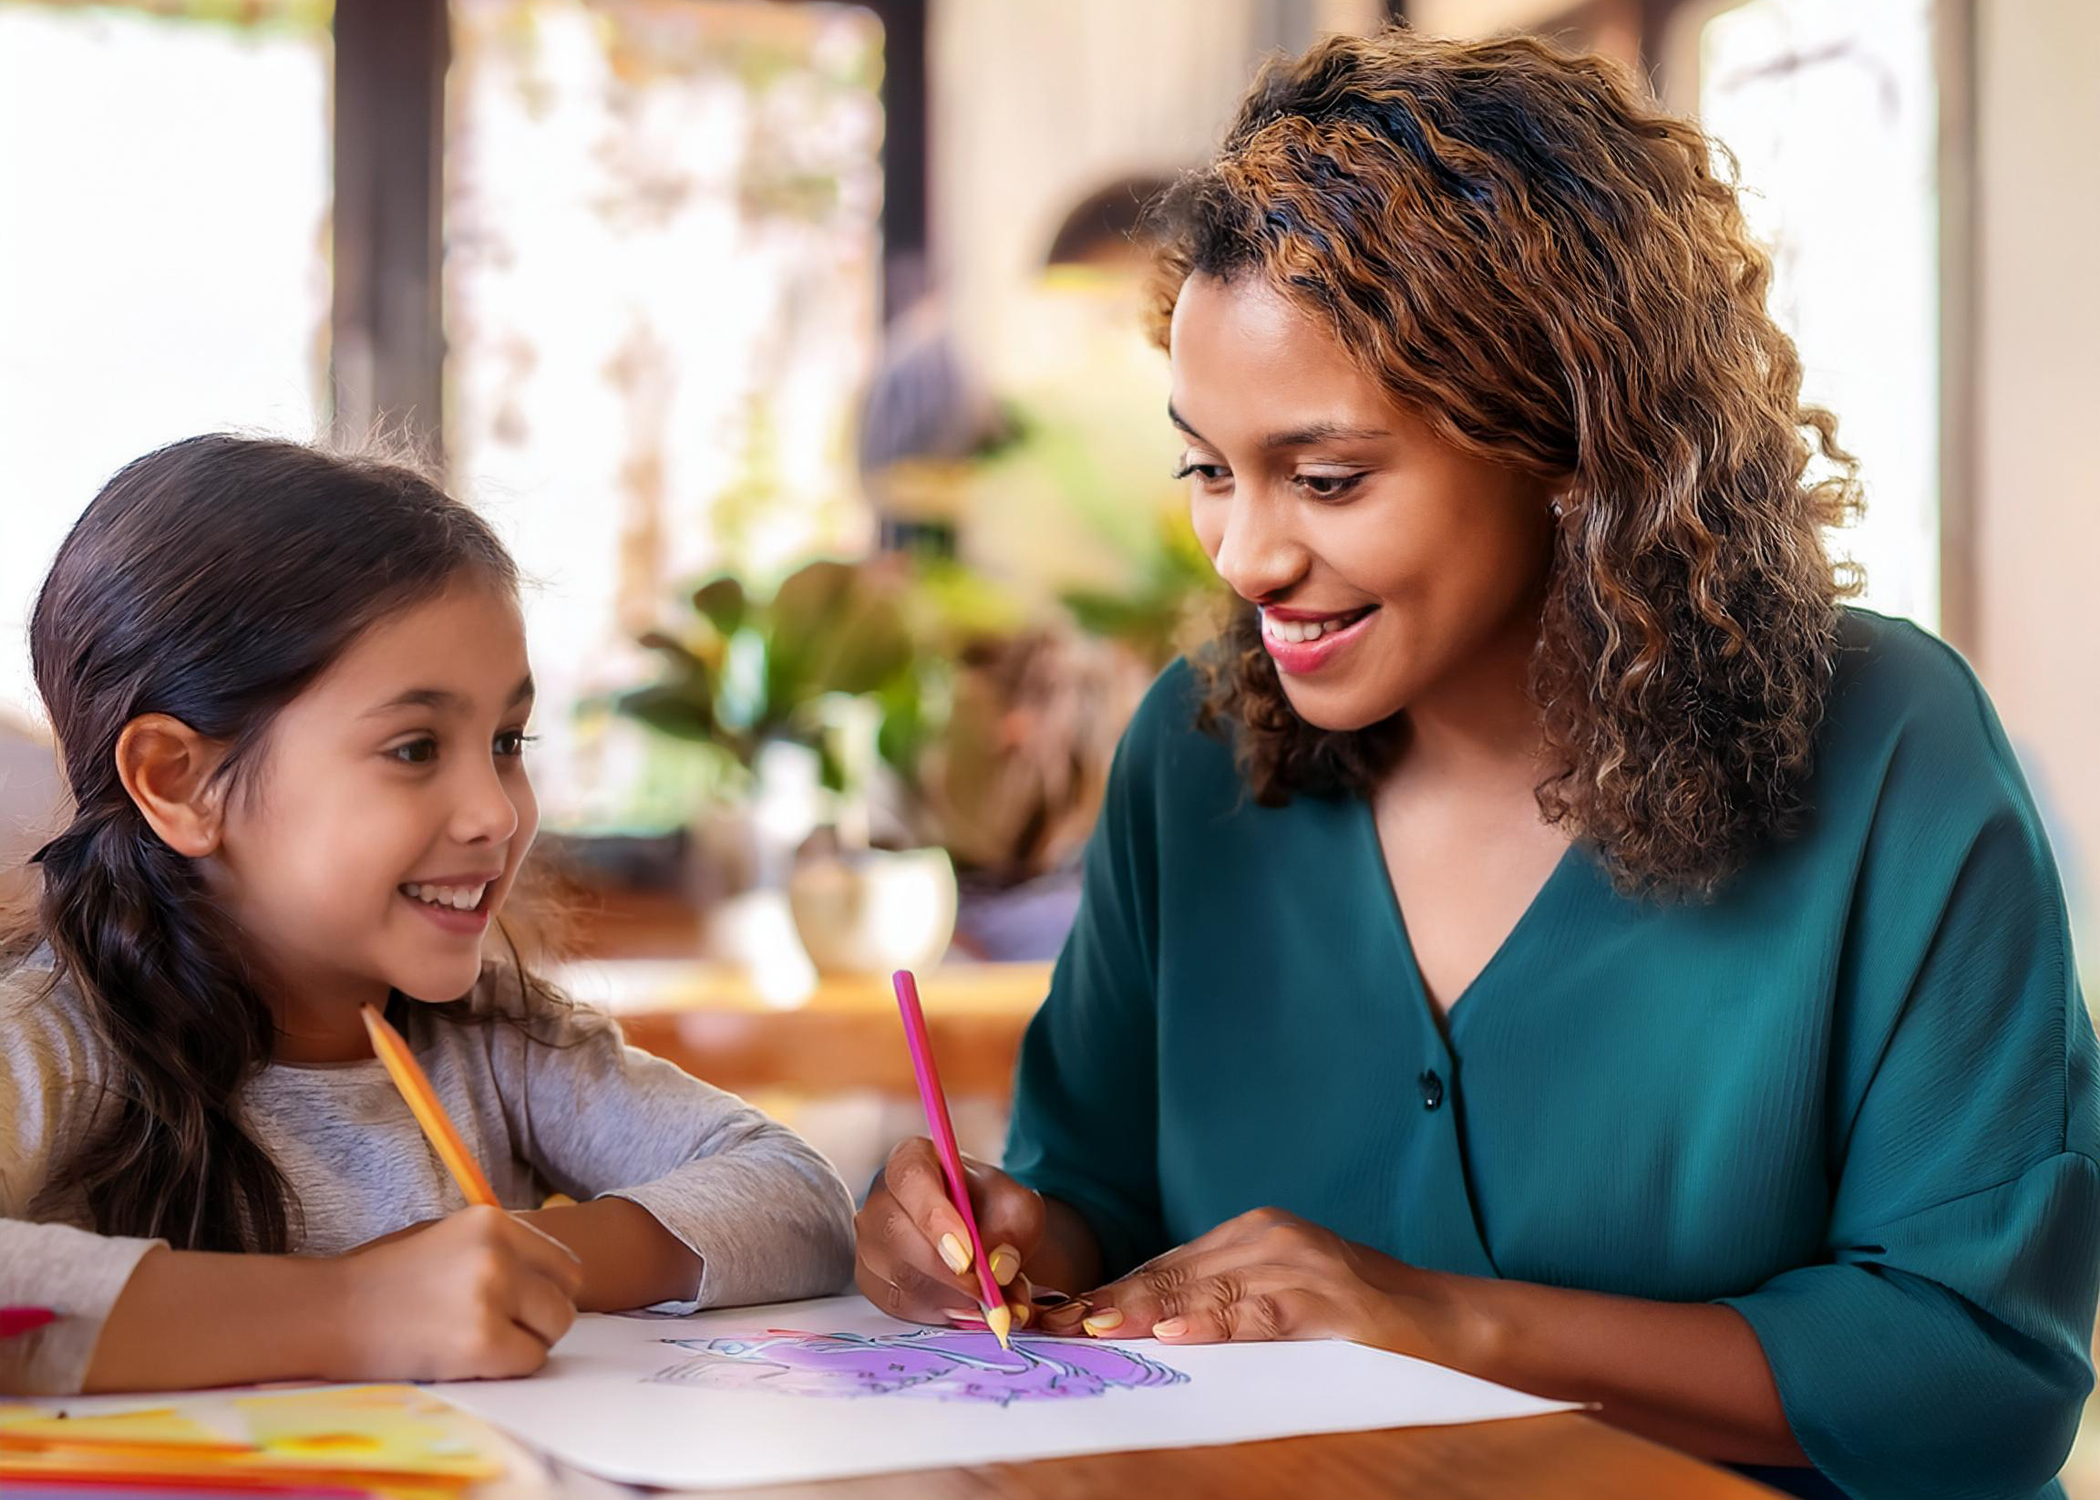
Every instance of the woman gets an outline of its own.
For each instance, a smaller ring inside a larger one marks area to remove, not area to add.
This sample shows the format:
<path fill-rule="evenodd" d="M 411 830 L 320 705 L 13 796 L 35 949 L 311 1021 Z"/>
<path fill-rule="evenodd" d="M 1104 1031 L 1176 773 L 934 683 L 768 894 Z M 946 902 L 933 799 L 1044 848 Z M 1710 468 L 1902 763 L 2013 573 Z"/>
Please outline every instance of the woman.
<path fill-rule="evenodd" d="M 1415 1354 L 1542 1394 L 1600 1402 L 1607 1419 L 1810 1495 L 2050 1495 L 2085 1393 L 2096 1285 L 2095 1042 L 2071 967 L 2063 896 L 2034 808 L 1983 693 L 1955 655 L 1912 627 L 1851 609 L 1821 538 L 1855 497 L 1829 414 L 1799 405 L 1799 361 L 1763 308 L 1769 270 L 1696 128 L 1653 112 L 1610 67 L 1523 40 L 1457 45 L 1396 33 L 1327 42 L 1258 83 L 1216 159 L 1162 206 L 1163 331 L 1195 525 L 1238 610 L 1211 651 L 1163 676 L 1127 734 L 1087 863 L 1082 911 L 1023 1051 L 1006 1173 L 976 1169 L 981 1219 L 1001 1282 L 1084 1293 L 1049 1328 L 1174 1342 L 1338 1336 Z M 972 1305 L 958 1223 L 923 1141 L 900 1146 L 860 1218 L 859 1284 L 883 1307 L 928 1322 Z"/>

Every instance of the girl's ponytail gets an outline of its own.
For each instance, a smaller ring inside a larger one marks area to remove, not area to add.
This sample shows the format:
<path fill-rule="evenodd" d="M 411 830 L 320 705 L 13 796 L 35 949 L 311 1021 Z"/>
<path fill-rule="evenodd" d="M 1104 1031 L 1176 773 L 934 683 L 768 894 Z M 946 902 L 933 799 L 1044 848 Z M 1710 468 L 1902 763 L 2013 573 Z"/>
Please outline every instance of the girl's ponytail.
<path fill-rule="evenodd" d="M 237 950 L 193 865 L 155 836 L 111 774 L 112 785 L 35 857 L 42 870 L 41 925 L 61 972 L 89 1001 L 110 1054 L 108 1095 L 95 1112 L 96 1130 L 71 1162 L 68 1178 L 82 1190 L 100 1233 L 164 1239 L 181 1249 L 281 1252 L 289 1245 L 288 1194 L 276 1165 L 238 1124 L 235 1096 L 272 1053 L 272 1015 L 233 957 Z"/>

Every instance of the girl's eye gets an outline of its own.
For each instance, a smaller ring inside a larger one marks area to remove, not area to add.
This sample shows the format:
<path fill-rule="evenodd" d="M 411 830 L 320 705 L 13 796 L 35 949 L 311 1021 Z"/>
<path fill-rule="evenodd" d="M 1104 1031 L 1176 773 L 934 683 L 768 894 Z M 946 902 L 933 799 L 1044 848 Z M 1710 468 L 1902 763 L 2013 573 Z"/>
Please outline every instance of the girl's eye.
<path fill-rule="evenodd" d="M 1347 493 L 1359 484 L 1365 477 L 1362 472 L 1344 475 L 1304 473 L 1295 476 L 1294 480 L 1306 493 L 1315 498 L 1324 500 L 1337 498 Z"/>
<path fill-rule="evenodd" d="M 1196 476 L 1206 487 L 1215 487 L 1229 477 L 1229 471 L 1222 465 L 1183 461 L 1169 476 L 1177 481 Z"/>
<path fill-rule="evenodd" d="M 435 761 L 438 748 L 435 738 L 425 737 L 392 748 L 387 754 L 402 764 L 415 765 L 426 765 Z"/>
<path fill-rule="evenodd" d="M 496 754 L 500 757 L 509 758 L 517 758 L 523 755 L 525 747 L 535 741 L 536 737 L 517 730 L 509 730 L 498 734 L 494 742 Z"/>

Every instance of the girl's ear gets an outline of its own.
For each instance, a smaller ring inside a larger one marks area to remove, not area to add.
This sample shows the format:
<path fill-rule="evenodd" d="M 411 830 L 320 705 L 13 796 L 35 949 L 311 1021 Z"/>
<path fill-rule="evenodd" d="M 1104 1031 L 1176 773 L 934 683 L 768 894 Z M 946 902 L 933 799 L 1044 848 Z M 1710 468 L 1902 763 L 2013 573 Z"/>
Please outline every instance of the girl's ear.
<path fill-rule="evenodd" d="M 123 786 L 154 832 L 177 853 L 193 858 L 207 857 L 219 848 L 222 830 L 222 799 L 213 775 L 223 760 L 226 747 L 166 714 L 146 714 L 127 723 L 116 746 L 116 767 Z"/>

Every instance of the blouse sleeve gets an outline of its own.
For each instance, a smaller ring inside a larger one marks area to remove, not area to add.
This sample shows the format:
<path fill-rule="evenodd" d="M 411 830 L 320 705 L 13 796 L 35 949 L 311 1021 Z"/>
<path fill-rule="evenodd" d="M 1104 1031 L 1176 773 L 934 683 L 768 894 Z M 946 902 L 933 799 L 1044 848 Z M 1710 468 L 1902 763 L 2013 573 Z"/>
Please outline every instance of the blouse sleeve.
<path fill-rule="evenodd" d="M 1159 1200 L 1156 1145 L 1158 1092 L 1156 1010 L 1158 826 L 1154 771 L 1163 718 L 1185 711 L 1186 667 L 1176 666 L 1153 687 L 1118 749 L 1099 820 L 1085 852 L 1081 900 L 1075 922 L 1054 971 L 1049 995 L 1027 1030 L 1020 1053 L 1004 1169 L 1018 1180 L 1079 1212 L 1096 1236 L 1107 1276 L 1117 1275 L 1166 1247 Z"/>
<path fill-rule="evenodd" d="M 2092 1378 L 2088 1352 L 2100 1269 L 2100 1169 L 2096 1169 L 2095 1041 L 2071 959 L 2065 902 L 2040 823 L 1987 708 L 1984 723 L 1998 777 L 1979 816 L 1970 794 L 1978 775 L 1948 781 L 1941 766 L 1922 784 L 1940 796 L 1909 799 L 1903 816 L 1874 837 L 1843 965 L 1863 999 L 1834 1039 L 1839 1089 L 1857 1102 L 1833 1114 L 1835 1177 L 1826 1261 L 1780 1275 L 1747 1295 L 1724 1300 L 1751 1323 L 1769 1360 L 1789 1422 L 1807 1457 L 1847 1493 L 1868 1500 L 2034 1495 L 2051 1481 L 2069 1449 Z M 1872 975 L 1888 975 L 1885 1001 L 1875 1001 Z"/>

